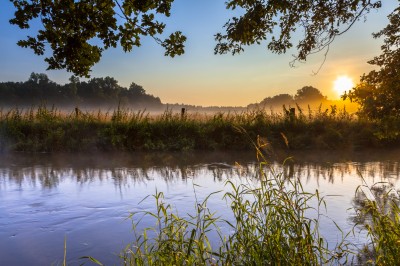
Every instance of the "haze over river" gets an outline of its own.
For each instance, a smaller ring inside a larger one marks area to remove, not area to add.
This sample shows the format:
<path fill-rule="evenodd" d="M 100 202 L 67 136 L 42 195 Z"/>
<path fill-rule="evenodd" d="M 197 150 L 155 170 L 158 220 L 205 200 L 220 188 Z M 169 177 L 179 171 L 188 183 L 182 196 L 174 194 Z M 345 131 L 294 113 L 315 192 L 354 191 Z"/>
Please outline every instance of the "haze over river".
<path fill-rule="evenodd" d="M 194 153 L 149 153 L 71 154 L 4 154 L 0 156 L 0 265 L 49 265 L 62 263 L 65 238 L 67 243 L 67 260 L 74 266 L 86 261 L 78 258 L 85 256 L 92 256 L 107 265 L 118 264 L 120 251 L 133 240 L 132 220 L 126 219 L 132 211 L 155 211 L 155 201 L 151 196 L 142 201 L 146 196 L 155 194 L 156 190 L 164 192 L 166 201 L 174 206 L 180 215 L 193 213 L 196 202 L 194 192 L 199 202 L 212 192 L 220 190 L 228 191 L 224 183 L 229 179 L 238 184 L 245 182 L 257 182 L 258 164 L 255 153 L 227 152 L 198 152 Z M 342 238 L 332 220 L 336 221 L 344 232 L 349 232 L 355 224 L 351 218 L 354 214 L 353 205 L 356 189 L 362 182 L 361 173 L 369 185 L 382 181 L 397 185 L 400 173 L 400 151 L 367 151 L 358 153 L 320 153 L 314 152 L 280 155 L 276 161 L 271 160 L 272 167 L 278 172 L 283 170 L 288 176 L 299 176 L 306 191 L 314 192 L 317 188 L 321 194 L 326 196 L 327 210 L 322 218 L 322 233 L 332 246 Z M 207 207 L 223 218 L 231 219 L 230 205 L 223 198 L 224 191 L 210 197 Z M 355 235 L 350 235 L 350 241 L 361 247 L 366 240 L 365 234 L 357 229 Z M 294 159 L 284 166 L 280 163 L 288 155 L 293 155 Z M 220 224 L 222 230 L 226 235 L 231 232 L 227 224 Z M 142 227 L 153 226 L 147 218 L 141 222 Z"/>

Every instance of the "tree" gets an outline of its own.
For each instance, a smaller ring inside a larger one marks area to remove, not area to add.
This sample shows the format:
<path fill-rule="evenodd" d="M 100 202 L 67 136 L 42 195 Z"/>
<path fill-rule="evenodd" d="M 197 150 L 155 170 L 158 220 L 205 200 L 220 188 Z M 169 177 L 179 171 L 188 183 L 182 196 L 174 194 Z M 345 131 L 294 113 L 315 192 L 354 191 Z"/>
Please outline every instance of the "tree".
<path fill-rule="evenodd" d="M 133 82 L 130 84 L 129 91 L 132 95 L 141 96 L 146 94 L 146 93 L 145 89 L 141 86 Z"/>
<path fill-rule="evenodd" d="M 32 72 L 29 78 L 25 83 L 26 87 L 26 91 L 20 91 L 20 94 L 25 95 L 28 97 L 33 97 L 33 98 L 37 97 L 43 100 L 47 99 L 48 98 L 55 97 L 58 95 L 59 89 L 59 85 L 54 82 L 50 80 L 46 74 L 42 73 L 36 73 Z"/>
<path fill-rule="evenodd" d="M 0 104 L 5 106 L 41 104 L 43 103 L 51 105 L 56 104 L 59 106 L 71 106 L 76 107 L 76 105 L 98 107 L 100 106 L 113 107 L 118 104 L 136 108 L 157 108 L 162 106 L 160 99 L 151 95 L 147 94 L 143 87 L 132 82 L 129 89 L 119 85 L 117 80 L 111 77 L 97 78 L 93 78 L 88 81 L 81 81 L 75 76 L 70 76 L 69 83 L 62 85 L 58 84 L 50 80 L 46 74 L 38 73 L 32 73 L 27 81 L 23 82 L 0 82 Z"/>
<path fill-rule="evenodd" d="M 43 73 L 36 73 L 32 72 L 28 80 L 28 82 L 29 82 L 36 85 L 40 85 L 49 83 L 50 81 L 47 75 Z"/>
<path fill-rule="evenodd" d="M 259 105 L 268 106 L 277 106 L 281 107 L 286 104 L 290 104 L 289 105 L 293 102 L 293 96 L 292 96 L 288 94 L 280 94 L 272 97 L 268 97 L 261 101 Z"/>
<path fill-rule="evenodd" d="M 313 102 L 319 101 L 320 102 L 326 100 L 326 96 L 323 96 L 321 92 L 317 88 L 310 86 L 304 86 L 304 87 L 298 90 L 294 98 L 295 98 L 296 101 Z"/>
<path fill-rule="evenodd" d="M 16 8 L 15 17 L 9 21 L 23 29 L 29 28 L 32 21 L 36 19 L 42 22 L 43 28 L 37 32 L 37 36 L 28 36 L 26 40 L 19 41 L 18 45 L 32 49 L 37 55 L 43 55 L 47 48 L 52 49 L 52 56 L 45 58 L 49 69 L 66 69 L 80 76 L 88 76 L 92 66 L 99 61 L 103 51 L 120 44 L 125 52 L 131 51 L 133 47 L 141 45 L 141 37 L 150 36 L 165 49 L 165 55 L 172 56 L 183 54 L 186 37 L 179 31 L 173 33 L 163 40 L 159 37 L 164 32 L 166 25 L 156 19 L 161 16 L 170 16 L 171 5 L 175 0 L 62 0 L 10 0 Z M 217 42 L 214 52 L 218 54 L 230 53 L 235 54 L 244 50 L 245 45 L 258 44 L 270 37 L 267 48 L 276 53 L 285 53 L 288 49 L 293 47 L 292 33 L 300 28 L 304 33 L 304 38 L 298 41 L 296 47 L 298 51 L 295 60 L 305 61 L 309 55 L 327 48 L 337 36 L 343 34 L 357 21 L 373 9 L 381 8 L 381 1 L 362 0 L 229 0 L 225 3 L 228 9 L 242 9 L 244 14 L 239 17 L 232 17 L 224 26 L 225 32 L 216 34 L 214 38 Z M 94 39 L 101 41 L 93 44 Z"/>
<path fill-rule="evenodd" d="M 70 83 L 65 86 L 68 91 L 70 96 L 75 97 L 77 94 L 77 85 L 80 81 L 79 78 L 73 75 L 69 78 Z"/>
<path fill-rule="evenodd" d="M 44 55 L 46 43 L 53 52 L 52 56 L 45 58 L 49 69 L 65 69 L 80 76 L 88 76 L 91 67 L 100 60 L 102 52 L 111 47 L 116 47 L 119 42 L 125 52 L 132 50 L 134 46 L 140 46 L 142 36 L 151 36 L 166 50 L 165 54 L 173 57 L 182 54 L 186 37 L 178 31 L 171 34 L 168 38 L 161 40 L 158 36 L 164 32 L 165 24 L 156 20 L 156 14 L 170 16 L 170 12 L 172 0 L 152 0 L 126 1 L 108 0 L 82 0 L 78 1 L 72 0 L 10 0 L 16 8 L 15 17 L 9 22 L 18 26 L 22 29 L 29 28 L 32 20 L 39 19 L 43 25 L 43 29 L 39 30 L 35 37 L 28 36 L 26 40 L 18 41 L 19 46 L 32 48 L 36 55 Z M 93 39 L 101 40 L 102 43 L 92 44 Z M 119 25 L 117 18 L 121 18 L 125 21 Z"/>
<path fill-rule="evenodd" d="M 309 55 L 320 51 L 328 47 L 334 40 L 338 36 L 344 33 L 358 20 L 368 13 L 372 9 L 377 9 L 381 7 L 381 1 L 361 0 L 323 0 L 316 1 L 310 0 L 300 0 L 296 1 L 290 0 L 271 0 L 267 1 L 261 0 L 231 0 L 226 2 L 228 8 L 232 9 L 241 8 L 246 12 L 238 18 L 234 17 L 225 24 L 226 34 L 219 33 L 215 36 L 218 43 L 215 49 L 215 53 L 225 53 L 230 52 L 233 54 L 238 53 L 244 50 L 243 46 L 257 43 L 258 44 L 267 39 L 267 35 L 272 37 L 267 46 L 267 48 L 273 52 L 280 54 L 285 53 L 288 49 L 293 47 L 292 34 L 300 28 L 304 33 L 304 38 L 299 40 L 296 47 L 298 52 L 294 60 L 305 61 Z"/>
<path fill-rule="evenodd" d="M 360 104 L 359 114 L 374 119 L 378 118 L 393 117 L 400 118 L 400 50 L 398 49 L 400 46 L 400 6 L 389 15 L 389 25 L 379 32 L 374 34 L 375 39 L 384 36 L 384 43 L 381 47 L 382 53 L 367 63 L 380 67 L 379 70 L 374 70 L 362 76 L 360 83 L 347 94 L 343 96 L 344 99 L 348 98 L 352 101 Z"/>
<path fill-rule="evenodd" d="M 116 99 L 118 95 L 122 89 L 122 87 L 118 85 L 118 81 L 111 77 L 107 77 L 103 78 L 93 78 L 88 81 L 88 83 L 81 83 L 78 89 L 78 93 L 80 97 L 87 98 L 92 98 L 93 101 L 99 101 Z"/>

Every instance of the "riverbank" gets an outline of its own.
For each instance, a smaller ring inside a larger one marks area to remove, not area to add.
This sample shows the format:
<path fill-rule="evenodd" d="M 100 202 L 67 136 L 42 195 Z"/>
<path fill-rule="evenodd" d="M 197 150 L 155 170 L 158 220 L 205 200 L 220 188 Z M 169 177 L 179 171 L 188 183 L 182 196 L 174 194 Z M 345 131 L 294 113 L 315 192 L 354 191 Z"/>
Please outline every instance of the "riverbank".
<path fill-rule="evenodd" d="M 153 116 L 147 113 L 118 109 L 111 112 L 86 112 L 76 109 L 69 113 L 61 112 L 54 108 L 40 107 L 36 109 L 21 110 L 17 109 L 0 112 L 0 151 L 52 152 L 103 151 L 171 151 L 206 150 L 253 150 L 251 140 L 258 141 L 266 150 L 279 149 L 302 150 L 316 149 L 321 150 L 338 150 L 342 149 L 357 150 L 369 148 L 400 147 L 400 122 L 395 119 L 383 121 L 374 121 L 361 119 L 343 110 L 338 110 L 333 107 L 329 110 L 306 111 L 297 108 L 297 115 L 289 112 L 274 113 L 263 110 L 251 110 L 239 113 L 218 113 L 214 114 L 184 113 L 175 113 L 168 109 L 162 114 Z"/>

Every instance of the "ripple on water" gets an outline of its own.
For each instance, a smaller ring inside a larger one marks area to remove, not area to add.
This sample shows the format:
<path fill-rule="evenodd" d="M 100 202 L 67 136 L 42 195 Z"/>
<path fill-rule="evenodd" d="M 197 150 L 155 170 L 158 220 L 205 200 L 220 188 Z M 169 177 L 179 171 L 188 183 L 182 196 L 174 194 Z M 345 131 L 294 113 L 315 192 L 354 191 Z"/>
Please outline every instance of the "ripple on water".
<path fill-rule="evenodd" d="M 156 190 L 165 194 L 165 202 L 170 203 L 182 216 L 192 212 L 195 205 L 194 189 L 200 203 L 209 193 L 221 190 L 227 191 L 223 184 L 228 177 L 238 183 L 242 182 L 233 160 L 229 161 L 221 157 L 221 164 L 213 157 L 208 161 L 204 159 L 187 163 L 181 159 L 172 165 L 161 165 L 145 163 L 127 162 L 113 157 L 98 164 L 81 158 L 85 163 L 80 162 L 75 165 L 72 157 L 53 161 L 49 157 L 36 159 L 36 164 L 31 166 L 18 167 L 18 163 L 11 169 L 0 161 L 0 258 L 3 265 L 49 265 L 62 259 L 64 239 L 67 238 L 68 258 L 73 263 L 83 263 L 76 258 L 91 255 L 109 266 L 119 262 L 115 255 L 133 239 L 131 230 L 132 221 L 126 219 L 131 212 L 155 211 L 155 199 L 151 196 L 144 200 L 146 196 L 155 194 Z M 330 163 L 306 162 L 291 165 L 287 170 L 299 175 L 307 190 L 314 191 L 317 187 L 323 195 L 332 194 L 342 196 L 328 198 L 328 216 L 339 223 L 346 231 L 353 225 L 347 220 L 350 214 L 347 209 L 351 207 L 355 189 L 360 182 L 356 171 L 364 171 L 366 179 L 377 181 L 382 175 L 389 176 L 397 182 L 399 175 L 399 163 L 368 161 L 358 161 L 354 158 L 351 163 L 336 162 L 330 159 Z M 218 216 L 231 217 L 229 204 L 222 198 L 223 192 L 209 199 L 207 207 Z M 253 180 L 256 165 L 254 161 L 243 161 L 240 173 L 244 176 L 250 177 L 246 182 Z M 330 233 L 335 228 L 330 225 L 323 229 L 323 233 L 332 238 L 331 243 L 337 242 L 337 234 Z M 153 225 L 154 219 L 144 217 L 140 228 Z M 222 230 L 227 234 L 232 233 L 232 228 L 221 222 Z M 366 239 L 362 235 L 357 237 L 356 244 L 362 243 Z M 243 154 L 235 154 L 236 158 L 242 158 Z M 277 170 L 282 165 L 276 164 Z M 18 156 L 13 159 L 18 162 Z"/>

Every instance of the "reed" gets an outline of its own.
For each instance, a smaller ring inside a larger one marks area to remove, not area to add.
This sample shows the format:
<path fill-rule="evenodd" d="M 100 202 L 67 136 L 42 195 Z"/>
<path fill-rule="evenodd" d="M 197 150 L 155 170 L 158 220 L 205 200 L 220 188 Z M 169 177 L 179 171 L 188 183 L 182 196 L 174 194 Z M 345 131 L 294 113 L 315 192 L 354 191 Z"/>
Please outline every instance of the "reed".
<path fill-rule="evenodd" d="M 380 182 L 369 186 L 363 178 L 364 184 L 357 189 L 355 198 L 356 198 L 357 223 L 368 233 L 369 241 L 359 254 L 359 262 L 366 265 L 398 265 L 400 253 L 400 195 L 393 185 L 386 182 Z"/>
<path fill-rule="evenodd" d="M 320 218 L 327 208 L 324 197 L 318 191 L 310 192 L 304 190 L 300 178 L 285 171 L 277 172 L 272 168 L 266 155 L 269 144 L 259 137 L 255 142 L 243 127 L 234 128 L 255 148 L 259 164 L 258 170 L 253 178 L 237 185 L 231 180 L 226 181 L 227 192 L 223 195 L 230 209 L 233 219 L 229 221 L 217 216 L 217 214 L 208 208 L 208 201 L 214 197 L 220 195 L 221 191 L 214 192 L 201 200 L 197 199 L 196 185 L 193 185 L 195 200 L 193 213 L 181 214 L 165 201 L 163 192 L 158 192 L 152 197 L 147 197 L 142 201 L 153 199 L 156 205 L 155 212 L 139 211 L 131 214 L 134 241 L 123 249 L 119 256 L 122 265 L 276 265 L 342 265 L 358 263 L 362 265 L 397 265 L 400 252 L 400 195 L 389 184 L 379 183 L 369 186 L 365 184 L 357 189 L 355 198 L 357 203 L 355 207 L 357 224 L 367 231 L 371 241 L 363 250 L 357 250 L 353 244 L 348 241 L 347 236 L 352 232 L 344 232 L 337 226 L 343 237 L 334 247 L 328 245 L 326 239 L 320 233 Z M 100 261 L 88 256 L 82 258 L 102 266 Z M 223 234 L 220 225 L 230 228 L 230 234 Z M 173 115 L 165 119 L 174 119 Z"/>
<path fill-rule="evenodd" d="M 289 149 L 358 149 L 376 147 L 393 147 L 400 146 L 400 120 L 392 118 L 381 121 L 366 120 L 347 113 L 345 109 L 339 110 L 333 105 L 330 110 L 311 110 L 305 111 L 298 107 L 295 116 L 285 109 L 280 113 L 270 112 L 264 109 L 212 114 L 187 113 L 183 116 L 170 110 L 158 115 L 152 115 L 143 111 L 137 111 L 121 108 L 111 111 L 85 112 L 77 108 L 71 112 L 61 111 L 54 107 L 39 106 L 39 108 L 0 110 L 0 151 L 54 152 L 61 151 L 134 151 L 143 150 L 147 151 L 180 150 L 251 150 L 252 146 L 234 129 L 238 127 L 244 128 L 254 140 L 259 136 L 267 136 L 276 148 L 287 148 L 286 142 L 290 143 Z M 282 140 L 283 134 L 287 141 Z"/>
<path fill-rule="evenodd" d="M 162 192 L 157 192 L 154 196 L 156 207 L 156 212 L 143 211 L 130 214 L 133 222 L 134 241 L 124 249 L 120 256 L 123 265 L 325 265 L 343 263 L 347 263 L 350 252 L 349 243 L 344 239 L 333 248 L 328 246 L 326 242 L 319 232 L 319 221 L 320 213 L 325 205 L 324 199 L 317 190 L 313 193 L 305 192 L 299 179 L 287 176 L 283 173 L 275 173 L 269 164 L 262 151 L 263 145 L 257 144 L 257 156 L 260 160 L 258 175 L 254 180 L 238 185 L 228 180 L 226 184 L 230 191 L 224 194 L 234 218 L 232 222 L 224 220 L 208 209 L 207 204 L 210 198 L 221 191 L 210 194 L 204 200 L 200 201 L 196 198 L 194 213 L 181 216 L 164 200 Z M 139 229 L 143 220 L 153 220 L 154 226 L 149 226 L 143 229 Z M 227 225 L 232 233 L 224 236 L 220 229 L 221 224 Z M 217 234 L 218 243 L 211 243 L 209 237 L 211 233 Z M 310 212 L 314 212 L 316 218 L 309 218 Z"/>
<path fill-rule="evenodd" d="M 221 235 L 218 227 L 216 224 L 219 218 L 207 208 L 207 201 L 213 195 L 211 194 L 201 202 L 196 202 L 195 210 L 195 214 L 182 217 L 177 214 L 170 205 L 164 202 L 163 192 L 158 192 L 153 196 L 156 203 L 156 210 L 154 213 L 150 212 L 142 212 L 132 213 L 130 216 L 134 222 L 133 227 L 135 238 L 134 242 L 126 247 L 123 251 L 120 256 L 124 265 L 215 265 L 221 261 L 220 253 L 214 251 L 209 239 L 208 234 L 211 230 L 215 230 Z M 155 221 L 155 226 L 146 228 L 141 232 L 137 229 L 143 216 L 150 216 Z"/>

